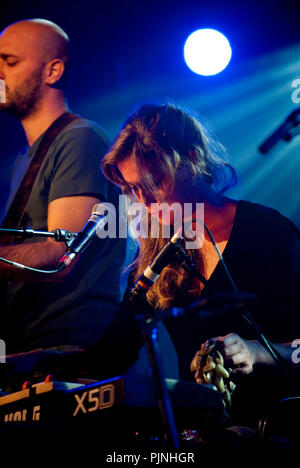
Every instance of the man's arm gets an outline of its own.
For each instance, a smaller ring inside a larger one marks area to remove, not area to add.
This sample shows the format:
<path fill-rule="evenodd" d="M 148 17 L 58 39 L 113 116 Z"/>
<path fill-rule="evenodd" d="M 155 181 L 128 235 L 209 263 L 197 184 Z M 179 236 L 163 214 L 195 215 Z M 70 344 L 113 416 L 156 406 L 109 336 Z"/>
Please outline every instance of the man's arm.
<path fill-rule="evenodd" d="M 72 196 L 55 199 L 51 201 L 48 207 L 48 232 L 57 229 L 64 229 L 75 233 L 81 230 L 91 215 L 92 209 L 95 204 L 101 202 L 98 198 L 90 196 Z M 66 246 L 64 242 L 57 242 L 51 239 L 47 239 L 47 241 L 6 246 L 0 246 L 0 257 L 20 263 L 34 268 L 43 269 L 55 269 L 59 260 L 66 251 Z M 69 273 L 76 263 L 74 260 L 71 266 L 58 274 L 50 275 L 42 274 L 28 271 L 17 268 L 4 263 L 0 261 L 0 277 L 5 279 L 22 282 L 31 281 L 60 281 Z"/>

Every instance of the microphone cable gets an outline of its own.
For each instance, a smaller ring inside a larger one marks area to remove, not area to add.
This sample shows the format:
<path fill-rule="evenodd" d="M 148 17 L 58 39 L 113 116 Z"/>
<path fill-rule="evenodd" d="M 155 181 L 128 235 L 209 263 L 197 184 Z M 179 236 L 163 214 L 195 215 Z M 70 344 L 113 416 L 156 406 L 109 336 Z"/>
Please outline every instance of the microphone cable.
<path fill-rule="evenodd" d="M 46 274 L 54 274 L 60 272 L 64 268 L 60 267 L 53 270 L 44 270 L 31 267 L 6 259 L 2 257 L 0 257 L 0 261 L 2 262 L 10 265 L 23 270 Z"/>

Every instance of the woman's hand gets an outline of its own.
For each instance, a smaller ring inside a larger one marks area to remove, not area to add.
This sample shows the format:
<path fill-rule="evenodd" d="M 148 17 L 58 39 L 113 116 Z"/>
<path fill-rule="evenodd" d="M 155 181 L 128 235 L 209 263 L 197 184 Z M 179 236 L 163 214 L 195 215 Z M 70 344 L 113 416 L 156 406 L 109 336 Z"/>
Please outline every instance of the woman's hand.
<path fill-rule="evenodd" d="M 234 333 L 227 334 L 229 335 L 212 338 L 211 341 L 216 343 L 216 348 L 221 352 L 224 357 L 226 368 L 232 368 L 232 371 L 237 373 L 250 374 L 253 370 L 253 365 L 262 360 L 262 354 L 264 354 L 263 347 L 256 341 L 251 341 L 243 339 L 238 335 Z"/>

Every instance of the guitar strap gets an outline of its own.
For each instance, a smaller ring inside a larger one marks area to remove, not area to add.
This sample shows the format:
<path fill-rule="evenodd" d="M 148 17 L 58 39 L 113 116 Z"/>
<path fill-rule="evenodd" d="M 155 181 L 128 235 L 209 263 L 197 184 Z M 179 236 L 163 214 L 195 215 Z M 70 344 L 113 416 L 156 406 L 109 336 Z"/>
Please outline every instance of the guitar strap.
<path fill-rule="evenodd" d="M 69 112 L 65 112 L 52 123 L 43 136 L 28 168 L 22 181 L 1 225 L 2 228 L 11 229 L 16 229 L 20 227 L 28 200 L 35 180 L 51 144 L 62 130 L 69 124 L 75 120 L 80 118 L 80 116 L 73 114 Z M 4 244 L 8 245 L 13 243 L 14 239 L 14 236 L 9 235 L 5 235 L 0 237 L 0 244 Z"/>

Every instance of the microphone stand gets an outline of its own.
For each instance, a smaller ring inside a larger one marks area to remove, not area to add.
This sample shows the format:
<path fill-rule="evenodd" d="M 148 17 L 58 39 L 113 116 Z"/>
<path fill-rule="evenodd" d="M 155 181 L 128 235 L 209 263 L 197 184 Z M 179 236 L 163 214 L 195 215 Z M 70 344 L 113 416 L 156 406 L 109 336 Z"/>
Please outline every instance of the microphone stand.
<path fill-rule="evenodd" d="M 135 314 L 135 318 L 138 322 L 145 344 L 150 363 L 152 367 L 155 387 L 158 403 L 163 424 L 165 431 L 166 440 L 169 445 L 175 448 L 180 448 L 180 444 L 176 428 L 175 420 L 170 399 L 166 385 L 161 361 L 159 353 L 157 321 L 161 320 L 152 315 L 140 314 Z M 171 256 L 181 264 L 183 268 L 192 273 L 206 285 L 207 281 L 197 270 L 193 262 L 179 244 L 179 238 L 172 246 Z M 130 296 L 129 301 L 141 306 L 144 304 L 146 291 L 139 289 Z"/>
<path fill-rule="evenodd" d="M 59 242 L 64 241 L 67 245 L 73 238 L 77 236 L 77 233 L 73 233 L 63 229 L 56 229 L 50 232 L 45 231 L 35 230 L 29 227 L 27 228 L 20 228 L 16 229 L 4 228 L 0 228 L 0 236 L 13 235 L 11 236 L 21 237 L 22 239 L 34 237 L 50 237 Z"/>
<path fill-rule="evenodd" d="M 168 446 L 175 448 L 180 448 L 180 444 L 176 427 L 175 419 L 169 394 L 165 381 L 162 364 L 159 353 L 158 334 L 157 321 L 154 316 L 147 316 L 143 313 L 141 314 L 136 314 L 135 318 L 138 322 L 146 347 L 147 352 L 152 369 L 154 382 L 158 405 L 165 433 L 165 438 Z M 133 300 L 137 300 L 136 295 Z"/>
<path fill-rule="evenodd" d="M 259 147 L 259 151 L 263 154 L 268 153 L 280 140 L 284 140 L 287 142 L 291 141 L 295 136 L 300 134 L 300 128 L 296 128 L 300 125 L 300 108 L 297 108 L 291 113 L 289 115 L 282 124 L 278 127 L 276 131 L 271 134 Z"/>

